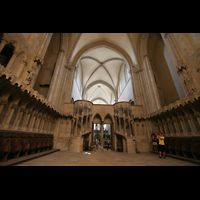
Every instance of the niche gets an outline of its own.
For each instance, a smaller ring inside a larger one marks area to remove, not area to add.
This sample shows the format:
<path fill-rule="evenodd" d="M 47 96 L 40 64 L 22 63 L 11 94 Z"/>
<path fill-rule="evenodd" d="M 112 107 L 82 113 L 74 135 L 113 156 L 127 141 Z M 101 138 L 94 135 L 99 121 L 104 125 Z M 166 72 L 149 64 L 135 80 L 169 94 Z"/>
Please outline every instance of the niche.
<path fill-rule="evenodd" d="M 5 67 L 6 67 L 12 56 L 14 51 L 14 46 L 10 43 L 8 44 L 6 44 L 0 54 L 0 64 L 4 66 Z"/>

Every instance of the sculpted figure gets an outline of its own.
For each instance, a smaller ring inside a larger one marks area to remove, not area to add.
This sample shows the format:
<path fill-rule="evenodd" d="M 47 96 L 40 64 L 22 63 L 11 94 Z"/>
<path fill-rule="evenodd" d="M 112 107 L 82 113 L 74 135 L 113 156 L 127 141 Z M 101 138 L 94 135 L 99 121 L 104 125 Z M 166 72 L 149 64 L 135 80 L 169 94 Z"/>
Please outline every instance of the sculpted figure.
<path fill-rule="evenodd" d="M 179 60 L 178 62 L 178 66 L 176 68 L 178 74 L 181 75 L 181 76 L 183 80 L 183 82 L 185 86 L 186 92 L 187 90 L 188 95 L 191 95 L 198 90 L 196 88 L 195 86 L 192 78 L 188 73 L 186 65 L 184 64 L 182 60 Z"/>

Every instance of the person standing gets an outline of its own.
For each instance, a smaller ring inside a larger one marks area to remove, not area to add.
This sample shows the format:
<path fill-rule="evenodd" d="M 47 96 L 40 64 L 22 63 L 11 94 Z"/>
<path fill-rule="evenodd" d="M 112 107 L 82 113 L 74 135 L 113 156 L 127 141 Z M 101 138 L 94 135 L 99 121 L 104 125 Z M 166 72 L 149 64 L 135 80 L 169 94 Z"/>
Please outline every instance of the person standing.
<path fill-rule="evenodd" d="M 161 158 L 161 152 L 163 152 L 163 158 L 167 158 L 165 156 L 165 142 L 164 141 L 165 137 L 161 135 L 163 134 L 160 132 L 159 135 L 158 139 L 159 141 L 159 158 Z"/>
<path fill-rule="evenodd" d="M 110 141 L 110 139 L 107 140 L 108 145 L 107 146 L 107 151 L 109 149 Z"/>
<path fill-rule="evenodd" d="M 99 143 L 98 139 L 96 139 L 96 150 L 98 150 L 98 143 Z"/>
<path fill-rule="evenodd" d="M 153 148 L 155 152 L 159 152 L 158 151 L 157 145 L 158 147 L 157 143 L 157 139 L 158 140 L 156 136 L 155 135 L 154 133 L 152 136 Z"/>

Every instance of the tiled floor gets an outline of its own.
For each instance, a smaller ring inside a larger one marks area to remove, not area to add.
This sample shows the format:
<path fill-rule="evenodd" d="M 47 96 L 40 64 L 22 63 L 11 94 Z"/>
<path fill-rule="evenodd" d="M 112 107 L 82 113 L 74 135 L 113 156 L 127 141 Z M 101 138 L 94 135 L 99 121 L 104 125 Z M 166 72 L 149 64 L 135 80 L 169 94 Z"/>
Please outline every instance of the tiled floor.
<path fill-rule="evenodd" d="M 199 166 L 196 164 L 180 160 L 174 158 L 168 157 L 164 160 L 163 158 L 159 159 L 157 154 L 147 153 L 135 154 L 131 154 L 119 152 L 115 152 L 108 150 L 104 149 L 106 150 L 97 150 L 96 152 L 92 151 L 88 152 L 73 153 L 68 151 L 63 151 L 65 150 L 60 151 L 44 156 L 28 161 L 21 163 L 15 165 L 18 166 Z"/>

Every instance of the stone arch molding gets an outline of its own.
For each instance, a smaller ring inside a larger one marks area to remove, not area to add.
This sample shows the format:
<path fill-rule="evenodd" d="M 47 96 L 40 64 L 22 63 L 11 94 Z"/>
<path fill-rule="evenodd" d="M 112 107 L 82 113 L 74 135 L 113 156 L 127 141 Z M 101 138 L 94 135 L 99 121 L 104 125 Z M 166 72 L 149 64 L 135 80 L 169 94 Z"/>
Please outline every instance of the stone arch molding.
<path fill-rule="evenodd" d="M 106 40 L 99 40 L 101 41 L 92 42 L 86 45 L 79 50 L 73 58 L 71 58 L 71 64 L 72 62 L 74 66 L 76 66 L 83 55 L 92 50 L 97 48 L 104 47 L 105 47 L 114 51 L 122 56 L 127 62 L 129 66 L 129 68 L 134 67 L 132 68 L 136 68 L 137 65 L 132 60 L 128 53 L 123 49 L 117 45 L 110 42 Z"/>
<path fill-rule="evenodd" d="M 98 112 L 96 112 L 92 117 L 91 121 L 93 122 L 95 117 L 97 116 L 95 115 L 99 115 L 100 117 L 101 122 L 103 121 L 101 120 L 105 118 L 103 118 L 102 118 L 101 114 Z"/>
<path fill-rule="evenodd" d="M 106 116 L 109 115 L 112 121 L 113 122 L 114 122 L 114 118 L 111 114 L 107 112 L 104 114 L 103 114 L 99 112 L 95 112 L 95 113 L 92 117 L 91 121 L 93 121 L 96 115 L 99 115 L 101 119 L 101 122 L 104 122 Z"/>
<path fill-rule="evenodd" d="M 113 124 L 114 120 L 114 119 L 112 115 L 108 113 L 106 114 L 105 115 L 103 119 L 105 120 L 105 119 L 108 115 L 111 119 Z"/>

